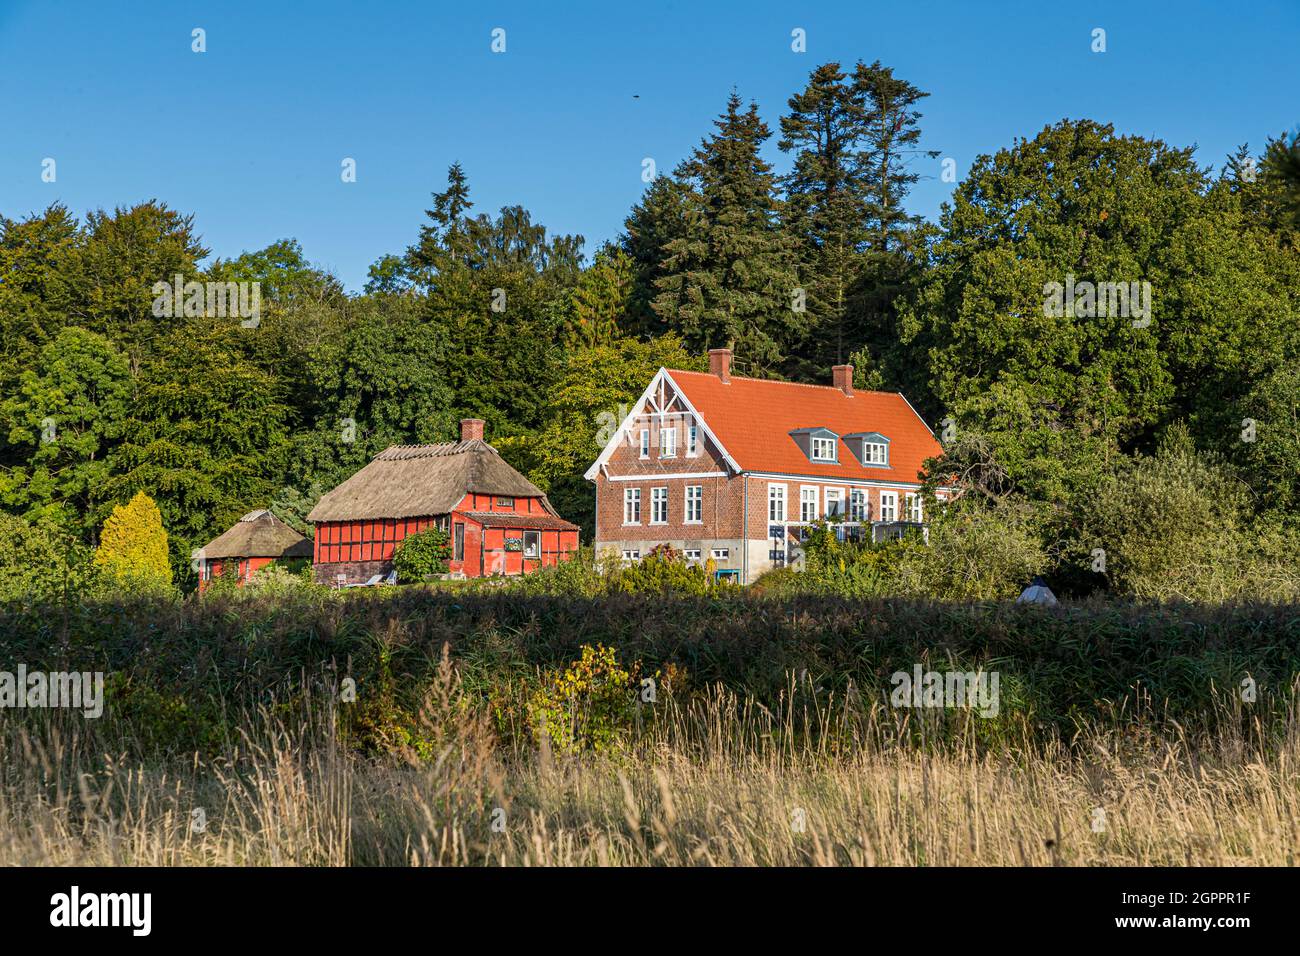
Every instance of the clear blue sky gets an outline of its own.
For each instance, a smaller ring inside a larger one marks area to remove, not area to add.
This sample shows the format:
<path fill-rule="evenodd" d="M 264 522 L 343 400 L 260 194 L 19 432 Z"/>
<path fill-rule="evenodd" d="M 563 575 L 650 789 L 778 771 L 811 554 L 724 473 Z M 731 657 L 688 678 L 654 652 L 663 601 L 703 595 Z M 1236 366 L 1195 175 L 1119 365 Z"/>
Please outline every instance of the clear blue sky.
<path fill-rule="evenodd" d="M 1113 122 L 1119 130 L 1199 147 L 1200 162 L 1216 167 L 1242 141 L 1255 146 L 1300 122 L 1300 0 L 1069 3 L 944 0 L 799 4 L 787 2 L 546 3 L 344 2 L 89 0 L 0 0 L 0 213 L 16 219 L 60 199 L 76 213 L 155 198 L 190 214 L 213 254 L 228 257 L 288 236 L 300 239 L 308 257 L 359 290 L 371 261 L 409 245 L 452 160 L 464 163 L 478 212 L 519 202 L 552 231 L 584 234 L 588 252 L 617 232 L 640 192 L 643 157 L 669 171 L 707 132 L 733 86 L 757 104 L 774 132 L 787 100 L 818 63 L 878 59 L 926 91 L 923 146 L 955 158 L 960 178 L 972 160 L 1065 117 Z M 933 218 L 949 192 L 936 159 L 911 197 L 914 211 Z M 342 158 L 357 159 L 358 182 L 340 182 Z M 207 53 L 191 53 L 191 29 L 206 29 Z M 1107 53 L 1090 52 L 1094 27 L 1106 29 Z M 41 182 L 41 161 L 56 158 L 57 183 Z M 506 29 L 506 53 L 491 53 L 491 30 Z M 807 30 L 807 53 L 790 51 L 794 28 Z M 768 151 L 780 170 L 787 166 L 772 137 Z"/>

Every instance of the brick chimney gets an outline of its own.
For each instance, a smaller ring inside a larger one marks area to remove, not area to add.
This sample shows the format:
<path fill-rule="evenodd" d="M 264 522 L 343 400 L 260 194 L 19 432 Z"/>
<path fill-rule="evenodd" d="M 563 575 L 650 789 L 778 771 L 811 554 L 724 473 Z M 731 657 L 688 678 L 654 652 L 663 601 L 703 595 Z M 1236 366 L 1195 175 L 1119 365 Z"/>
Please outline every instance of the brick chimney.
<path fill-rule="evenodd" d="M 473 418 L 461 419 L 461 441 L 480 440 L 484 439 L 484 420 Z"/>
<path fill-rule="evenodd" d="M 851 397 L 854 395 L 853 382 L 853 375 L 854 367 L 851 365 L 837 365 L 832 368 L 833 378 L 833 385 L 838 388 L 847 396 Z"/>
<path fill-rule="evenodd" d="M 720 348 L 718 349 L 710 349 L 708 353 L 709 361 L 709 369 L 711 373 L 716 375 L 724 383 L 729 383 L 730 366 L 732 357 L 732 350 L 728 348 Z"/>

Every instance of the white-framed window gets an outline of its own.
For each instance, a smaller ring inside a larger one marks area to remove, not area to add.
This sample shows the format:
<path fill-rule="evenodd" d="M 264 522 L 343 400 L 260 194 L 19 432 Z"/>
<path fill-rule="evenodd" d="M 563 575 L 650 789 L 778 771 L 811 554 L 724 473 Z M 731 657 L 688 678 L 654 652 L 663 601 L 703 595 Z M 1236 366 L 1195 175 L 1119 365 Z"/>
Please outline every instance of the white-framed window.
<path fill-rule="evenodd" d="M 922 512 L 922 495 L 915 493 L 908 493 L 905 497 L 905 503 L 907 519 L 910 522 L 920 523 L 923 521 Z"/>
<path fill-rule="evenodd" d="M 891 491 L 882 491 L 880 494 L 880 520 L 886 522 L 892 522 L 897 520 L 898 498 L 898 493 Z"/>
<path fill-rule="evenodd" d="M 768 484 L 769 506 L 769 522 L 783 522 L 787 520 L 787 486 L 783 484 Z"/>
<path fill-rule="evenodd" d="M 624 562 L 628 562 L 639 561 L 641 556 L 639 549 L 625 549 L 620 553 Z"/>
<path fill-rule="evenodd" d="M 805 522 L 815 521 L 819 518 L 818 505 L 818 488 L 814 486 L 802 486 L 800 493 L 800 521 Z"/>
<path fill-rule="evenodd" d="M 683 552 L 684 559 L 688 562 L 699 562 L 701 555 L 701 549 L 684 549 Z"/>
<path fill-rule="evenodd" d="M 687 485 L 685 489 L 685 500 L 684 519 L 685 523 L 702 523 L 702 485 Z"/>
<path fill-rule="evenodd" d="M 813 461 L 832 462 L 837 461 L 837 440 L 832 437 L 824 437 L 812 436 L 811 441 L 811 457 Z"/>
<path fill-rule="evenodd" d="M 541 531 L 524 531 L 523 536 L 524 547 L 523 554 L 524 558 L 533 559 L 541 559 Z"/>
<path fill-rule="evenodd" d="M 849 517 L 851 521 L 860 522 L 866 521 L 868 513 L 867 498 L 867 494 L 865 489 L 855 488 L 850 490 L 850 496 Z"/>
<path fill-rule="evenodd" d="M 639 457 L 643 459 L 649 458 L 650 446 L 650 433 L 648 429 L 641 429 L 639 435 L 639 446 L 640 450 Z"/>
<path fill-rule="evenodd" d="M 697 455 L 699 450 L 698 437 L 698 426 L 694 425 L 687 426 L 687 456 L 692 457 Z"/>
<path fill-rule="evenodd" d="M 842 517 L 844 514 L 844 490 L 841 488 L 825 488 L 825 514 L 827 518 L 838 516 Z"/>
<path fill-rule="evenodd" d="M 711 557 L 715 560 L 729 560 L 729 549 L 724 548 L 720 549 L 711 549 Z"/>
<path fill-rule="evenodd" d="M 888 444 L 880 442 L 864 442 L 864 450 L 865 458 L 864 463 L 870 465 L 888 465 Z"/>
<path fill-rule="evenodd" d="M 641 488 L 626 488 L 624 492 L 624 524 L 639 524 L 641 520 Z"/>
<path fill-rule="evenodd" d="M 650 524 L 666 524 L 668 520 L 668 490 L 666 486 L 651 488 L 651 503 L 652 507 Z"/>
<path fill-rule="evenodd" d="M 660 458 L 673 458 L 677 456 L 677 432 L 675 427 L 661 427 L 660 434 Z"/>

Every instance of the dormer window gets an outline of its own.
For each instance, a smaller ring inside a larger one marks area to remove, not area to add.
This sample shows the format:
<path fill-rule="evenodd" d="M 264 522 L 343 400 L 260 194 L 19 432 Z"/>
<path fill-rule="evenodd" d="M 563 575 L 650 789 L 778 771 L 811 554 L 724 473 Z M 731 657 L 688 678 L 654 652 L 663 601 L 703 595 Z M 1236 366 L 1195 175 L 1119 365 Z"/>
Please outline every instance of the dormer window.
<path fill-rule="evenodd" d="M 789 434 L 812 463 L 838 463 L 838 448 L 839 436 L 834 432 L 824 427 L 799 428 Z"/>
<path fill-rule="evenodd" d="M 844 437 L 845 442 L 865 467 L 889 468 L 889 451 L 890 439 L 879 433 L 853 433 Z"/>

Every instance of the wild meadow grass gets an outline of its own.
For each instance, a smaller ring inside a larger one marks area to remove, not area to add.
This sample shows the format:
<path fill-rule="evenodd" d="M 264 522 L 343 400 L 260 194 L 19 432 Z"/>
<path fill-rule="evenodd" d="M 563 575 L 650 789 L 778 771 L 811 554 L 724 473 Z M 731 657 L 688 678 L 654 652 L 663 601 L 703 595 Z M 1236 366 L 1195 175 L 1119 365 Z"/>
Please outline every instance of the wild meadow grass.
<path fill-rule="evenodd" d="M 1222 694 L 1201 728 L 1189 732 L 1151 707 L 1097 714 L 1062 733 L 1012 713 L 992 733 L 974 712 L 928 714 L 830 691 L 794 673 L 774 706 L 715 684 L 678 695 L 668 687 L 653 705 L 642 706 L 619 743 L 600 752 L 558 752 L 545 737 L 506 733 L 448 655 L 442 654 L 415 718 L 415 746 L 369 757 L 357 750 L 345 703 L 324 686 L 225 715 L 230 732 L 208 753 L 142 748 L 135 729 L 120 720 L 88 721 L 68 711 L 0 715 L 0 862 L 10 865 L 292 865 L 645 866 L 1290 865 L 1300 845 L 1300 716 L 1296 686 L 1285 689 L 1285 709 L 1264 722 L 1235 694 Z"/>

